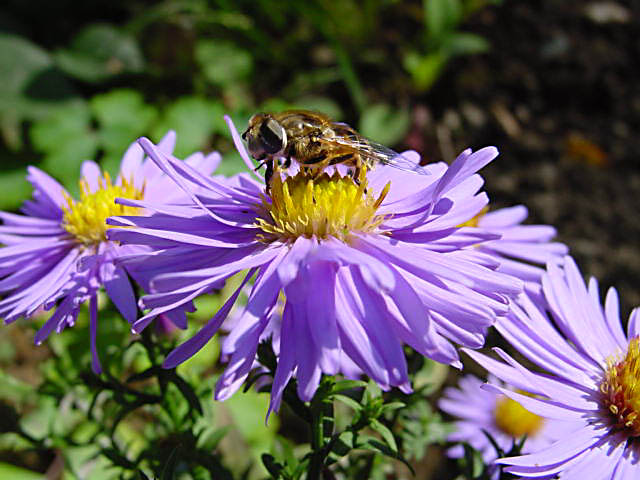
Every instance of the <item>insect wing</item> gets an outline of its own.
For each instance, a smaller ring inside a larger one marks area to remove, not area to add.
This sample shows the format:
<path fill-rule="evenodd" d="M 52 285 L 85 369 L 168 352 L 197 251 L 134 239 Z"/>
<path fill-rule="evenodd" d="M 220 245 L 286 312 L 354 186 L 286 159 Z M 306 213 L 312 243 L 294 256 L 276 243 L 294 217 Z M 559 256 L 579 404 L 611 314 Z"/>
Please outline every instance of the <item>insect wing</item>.
<path fill-rule="evenodd" d="M 387 165 L 401 170 L 424 175 L 431 175 L 431 173 L 417 162 L 406 155 L 397 152 L 381 144 L 372 141 L 358 135 L 351 135 L 348 137 L 336 138 L 331 140 L 336 144 L 354 149 L 367 163 L 375 165 L 380 164 Z"/>

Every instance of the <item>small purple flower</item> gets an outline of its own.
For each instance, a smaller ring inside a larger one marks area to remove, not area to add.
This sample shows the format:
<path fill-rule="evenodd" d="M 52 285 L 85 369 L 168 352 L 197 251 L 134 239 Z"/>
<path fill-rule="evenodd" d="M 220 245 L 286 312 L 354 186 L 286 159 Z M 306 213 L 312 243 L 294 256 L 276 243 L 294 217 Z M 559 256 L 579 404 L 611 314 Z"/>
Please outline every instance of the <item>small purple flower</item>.
<path fill-rule="evenodd" d="M 449 340 L 474 348 L 482 345 L 487 328 L 508 310 L 509 298 L 521 292 L 521 281 L 494 271 L 499 263 L 492 257 L 466 251 L 462 248 L 498 237 L 479 229 L 460 229 L 456 226 L 477 214 L 488 202 L 486 194 L 479 192 L 483 181 L 474 173 L 498 155 L 493 146 L 476 152 L 464 151 L 449 168 L 443 162 L 426 167 L 430 175 L 417 175 L 381 165 L 361 178 L 359 185 L 339 172 L 324 173 L 312 179 L 303 172 L 290 176 L 274 175 L 269 196 L 265 194 L 264 183 L 242 173 L 227 180 L 206 178 L 197 171 L 178 163 L 144 138 L 139 143 L 153 160 L 192 196 L 192 205 L 157 210 L 151 217 L 112 217 L 111 224 L 129 228 L 109 230 L 109 238 L 126 243 L 142 243 L 159 251 L 123 260 L 157 274 L 152 282 L 155 293 L 140 300 L 151 311 L 133 324 L 138 332 L 160 314 L 188 302 L 238 272 L 248 271 L 243 282 L 219 311 L 199 332 L 168 355 L 164 367 L 171 368 L 193 355 L 217 332 L 247 281 L 256 276 L 242 317 L 227 337 L 221 350 L 230 360 L 216 387 L 216 399 L 225 400 L 241 386 L 253 366 L 260 337 L 269 326 L 281 291 L 286 299 L 280 327 L 280 355 L 272 389 L 270 411 L 278 409 L 284 387 L 292 376 L 297 377 L 299 398 L 307 401 L 313 396 L 322 374 L 337 374 L 347 358 L 384 389 L 396 386 L 407 392 L 411 390 L 403 348 L 404 343 L 436 361 L 461 366 L 456 349 Z M 238 150 L 253 171 L 253 166 L 231 121 L 227 119 Z M 185 183 L 189 180 L 202 187 L 196 195 Z M 404 155 L 419 160 L 413 151 Z M 153 207 L 143 202 L 125 203 Z"/>
<path fill-rule="evenodd" d="M 575 427 L 566 429 L 555 443 L 537 452 L 522 456 L 499 459 L 497 463 L 507 465 L 505 471 L 524 477 L 558 476 L 562 479 L 621 480 L 640 478 L 640 453 L 638 442 L 640 432 L 640 309 L 631 312 L 626 335 L 622 328 L 616 290 L 611 287 L 602 306 L 597 281 L 591 277 L 587 287 L 572 257 L 566 257 L 561 265 L 551 263 L 541 282 L 547 305 L 536 304 L 525 295 L 521 296 L 507 318 L 498 320 L 496 327 L 505 338 L 527 358 L 548 373 L 532 372 L 499 348 L 495 350 L 503 361 L 497 361 L 477 352 L 467 351 L 469 355 L 500 379 L 534 396 L 523 395 L 496 384 L 488 384 L 485 388 L 508 396 L 523 405 L 527 410 L 546 418 L 573 422 Z M 549 309 L 551 316 L 544 312 Z"/>
<path fill-rule="evenodd" d="M 121 314 L 132 324 L 138 314 L 135 295 L 128 273 L 145 285 L 145 278 L 114 263 L 117 258 L 139 252 L 147 248 L 136 246 L 123 246 L 106 238 L 106 217 L 115 215 L 144 213 L 139 208 L 117 205 L 114 201 L 117 196 L 144 201 L 157 206 L 173 201 L 179 201 L 185 194 L 152 162 L 144 158 L 144 152 L 136 142 L 127 149 L 122 160 L 120 172 L 114 183 L 92 160 L 82 163 L 80 186 L 81 192 L 80 200 L 74 200 L 58 182 L 38 168 L 28 167 L 28 178 L 34 189 L 32 200 L 25 202 L 22 208 L 23 215 L 1 212 L 0 240 L 5 246 L 0 249 L 0 292 L 5 296 L 0 302 L 0 315 L 8 323 L 22 317 L 29 317 L 44 306 L 45 311 L 55 307 L 55 311 L 36 334 L 35 340 L 38 345 L 53 331 L 59 332 L 75 323 L 81 305 L 89 300 L 90 326 L 90 345 L 92 356 L 92 367 L 95 372 L 101 372 L 96 346 L 97 332 L 97 291 L 103 287 Z M 186 163 L 206 173 L 212 173 L 219 161 L 219 154 L 204 155 L 197 152 L 187 159 Z M 169 132 L 158 145 L 159 151 L 169 154 L 175 146 L 175 132 Z M 168 313 L 179 321 L 184 312 L 178 310 Z"/>
<path fill-rule="evenodd" d="M 458 388 L 450 387 L 445 389 L 438 405 L 441 410 L 457 418 L 454 432 L 448 436 L 447 440 L 453 442 L 466 442 L 481 453 L 486 465 L 492 465 L 499 455 L 485 434 L 487 431 L 502 451 L 507 452 L 525 435 L 527 436 L 523 448 L 523 453 L 535 452 L 553 443 L 563 432 L 575 425 L 571 423 L 544 419 L 526 410 L 518 403 L 503 395 L 497 395 L 481 388 L 483 381 L 472 375 L 467 375 L 458 380 Z M 462 445 L 456 445 L 447 451 L 448 456 L 459 459 L 465 455 Z M 490 375 L 489 381 L 509 390 L 514 390 Z M 498 478 L 500 473 L 498 468 L 490 468 L 493 478 Z"/>
<path fill-rule="evenodd" d="M 483 211 L 465 226 L 476 226 L 486 231 L 500 235 L 500 238 L 481 243 L 476 247 L 478 251 L 497 256 L 500 262 L 497 271 L 522 279 L 525 283 L 525 288 L 528 294 L 537 297 L 541 294 L 540 280 L 545 270 L 538 265 L 543 266 L 550 262 L 559 262 L 568 252 L 568 248 L 565 244 L 550 241 L 558 234 L 553 226 L 545 225 L 523 225 L 522 222 L 528 217 L 528 210 L 523 204 L 512 207 L 504 208 L 489 212 Z"/>

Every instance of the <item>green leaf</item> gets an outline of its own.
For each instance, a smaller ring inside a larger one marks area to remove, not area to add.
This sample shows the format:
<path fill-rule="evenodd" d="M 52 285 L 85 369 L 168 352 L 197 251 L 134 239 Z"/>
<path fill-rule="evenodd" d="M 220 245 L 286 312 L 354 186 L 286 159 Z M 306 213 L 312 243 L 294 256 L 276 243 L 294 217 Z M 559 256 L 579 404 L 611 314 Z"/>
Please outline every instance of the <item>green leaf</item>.
<path fill-rule="evenodd" d="M 460 0 L 424 0 L 425 23 L 429 37 L 433 42 L 438 43 L 442 36 L 455 28 L 460 22 L 462 18 L 462 5 Z"/>
<path fill-rule="evenodd" d="M 2 195 L 0 195 L 0 209 L 5 210 L 13 210 L 19 207 L 25 199 L 29 196 L 32 191 L 32 186 L 26 181 L 26 170 L 21 168 L 16 170 L 4 171 L 0 177 L 0 191 L 2 191 Z"/>
<path fill-rule="evenodd" d="M 94 96 L 90 101 L 91 110 L 102 128 L 113 127 L 125 127 L 133 129 L 132 135 L 143 134 L 151 122 L 155 120 L 157 113 L 156 109 L 152 106 L 145 104 L 142 94 L 137 91 L 129 89 L 117 89 L 106 93 Z"/>
<path fill-rule="evenodd" d="M 1 370 L 0 371 L 0 398 L 8 400 L 12 402 L 22 402 L 35 397 L 36 393 L 35 387 Z"/>
<path fill-rule="evenodd" d="M 327 115 L 334 120 L 340 120 L 343 115 L 341 108 L 335 101 L 326 97 L 311 96 L 298 99 L 293 103 L 296 108 L 321 112 Z"/>
<path fill-rule="evenodd" d="M 328 393 L 330 395 L 345 391 L 346 390 L 350 390 L 358 388 L 363 388 L 367 386 L 367 382 L 359 380 L 342 380 L 334 383 Z"/>
<path fill-rule="evenodd" d="M 485 38 L 475 34 L 462 32 L 458 32 L 451 35 L 444 41 L 443 48 L 446 50 L 452 55 L 469 55 L 483 53 L 490 49 L 490 44 Z"/>
<path fill-rule="evenodd" d="M 277 431 L 279 423 L 278 417 L 274 415 L 270 419 L 266 427 L 264 421 L 269 402 L 268 396 L 263 395 L 251 390 L 243 394 L 235 395 L 224 403 L 229 409 L 234 420 L 234 424 L 239 432 L 250 446 L 255 447 L 255 451 L 263 451 L 268 449 Z"/>
<path fill-rule="evenodd" d="M 421 91 L 427 91 L 433 85 L 440 75 L 449 58 L 442 50 L 438 50 L 430 54 L 423 56 L 415 52 L 409 52 L 404 59 L 404 68 L 411 74 L 413 82 L 417 89 Z"/>
<path fill-rule="evenodd" d="M 34 123 L 30 130 L 31 139 L 36 149 L 44 153 L 45 157 L 41 166 L 46 171 L 51 172 L 66 185 L 73 194 L 77 189 L 77 180 L 79 176 L 80 166 L 84 160 L 95 158 L 98 147 L 98 142 L 96 136 L 90 129 L 91 115 L 86 103 L 70 105 L 59 109 L 48 118 Z"/>
<path fill-rule="evenodd" d="M 104 156 L 101 162 L 103 168 L 113 176 L 118 173 L 122 157 L 129 145 L 142 135 L 149 134 L 151 124 L 156 120 L 158 113 L 155 107 L 145 104 L 142 94 L 132 89 L 117 89 L 106 93 L 94 96 L 90 101 L 91 110 L 98 123 L 98 139 L 104 151 Z"/>
<path fill-rule="evenodd" d="M 0 89 L 0 119 L 3 136 L 9 147 L 15 150 L 19 149 L 22 144 L 21 122 L 26 119 L 42 118 L 50 115 L 52 110 L 79 101 L 79 98 L 71 85 L 60 72 L 55 69 L 52 59 L 46 51 L 22 37 L 6 33 L 0 33 L 0 71 L 2 78 L 2 89 Z"/>
<path fill-rule="evenodd" d="M 377 453 L 381 453 L 386 456 L 399 460 L 410 470 L 413 475 L 415 475 L 413 468 L 409 462 L 395 451 L 391 450 L 387 445 L 383 444 L 376 439 L 372 437 L 366 436 L 360 437 L 360 442 L 358 443 L 357 448 L 361 448 L 367 450 L 373 451 Z"/>
<path fill-rule="evenodd" d="M 358 402 L 350 397 L 349 397 L 345 395 L 338 394 L 334 395 L 335 400 L 339 401 L 343 403 L 351 408 L 356 412 L 361 411 L 363 407 L 361 403 Z"/>
<path fill-rule="evenodd" d="M 404 110 L 396 110 L 387 104 L 374 104 L 366 108 L 363 112 L 360 121 L 360 132 L 365 136 L 379 143 L 389 145 L 393 145 L 398 142 L 404 137 L 408 130 L 410 125 L 410 117 L 408 111 Z"/>
<path fill-rule="evenodd" d="M 231 426 L 227 426 L 220 428 L 216 428 L 210 427 L 205 429 L 199 436 L 197 443 L 197 447 L 204 450 L 212 451 L 217 447 L 219 443 L 225 436 L 231 428 Z"/>
<path fill-rule="evenodd" d="M 479 478 L 482 474 L 485 468 L 484 461 L 482 455 L 482 453 L 476 450 L 468 444 L 463 444 L 464 452 L 464 460 L 467 472 L 468 478 L 474 479 Z"/>
<path fill-rule="evenodd" d="M 285 110 L 297 108 L 302 108 L 300 107 L 280 98 L 269 98 L 262 103 L 259 108 L 259 111 L 268 112 L 277 112 Z"/>
<path fill-rule="evenodd" d="M 372 429 L 380 434 L 392 451 L 396 452 L 398 451 L 396 442 L 393 434 L 389 428 L 376 419 L 371 419 L 370 426 Z"/>
<path fill-rule="evenodd" d="M 0 478 L 3 478 L 15 480 L 46 480 L 47 477 L 45 475 L 18 467 L 17 466 L 2 462 L 0 462 Z"/>
<path fill-rule="evenodd" d="M 212 135 L 215 122 L 224 115 L 224 109 L 220 103 L 194 96 L 181 98 L 167 108 L 163 114 L 160 121 L 153 130 L 153 137 L 158 141 L 170 128 L 177 132 L 177 142 L 174 154 L 181 158 L 206 147 L 208 138 Z"/>
<path fill-rule="evenodd" d="M 198 412 L 202 415 L 203 411 L 202 406 L 198 397 L 192 386 L 181 377 L 177 374 L 173 373 L 169 378 L 176 386 L 187 401 L 190 407 Z"/>
<path fill-rule="evenodd" d="M 97 142 L 95 136 L 89 133 L 87 133 L 82 136 L 77 137 L 60 144 L 59 148 L 47 155 L 41 165 L 45 171 L 51 172 L 67 186 L 70 192 L 75 194 L 78 189 L 78 181 L 80 174 L 80 167 L 83 161 L 95 158 L 97 151 Z"/>
<path fill-rule="evenodd" d="M 96 83 L 124 73 L 133 73 L 142 71 L 144 66 L 143 56 L 135 38 L 112 25 L 104 24 L 95 24 L 87 27 L 74 38 L 70 48 L 58 50 L 55 54 L 56 63 L 66 74 L 87 82 Z"/>
<path fill-rule="evenodd" d="M 252 72 L 253 68 L 253 60 L 250 53 L 238 47 L 232 43 L 215 40 L 201 40 L 196 44 L 195 53 L 195 57 L 206 79 L 214 84 L 224 87 L 248 78 Z"/>
<path fill-rule="evenodd" d="M 382 407 L 382 412 L 385 413 L 400 409 L 406 407 L 406 404 L 398 401 L 399 402 L 393 402 L 385 404 Z"/>
<path fill-rule="evenodd" d="M 80 104 L 75 104 L 63 109 L 58 110 L 48 118 L 35 123 L 30 132 L 31 139 L 36 149 L 43 152 L 52 152 L 65 149 L 64 144 L 75 139 L 79 136 L 84 136 L 89 130 L 91 115 L 90 111 L 85 103 Z"/>
<path fill-rule="evenodd" d="M 247 167 L 238 152 L 234 150 L 224 155 L 220 164 L 215 173 L 221 175 L 230 176 L 234 175 L 238 173 L 247 172 Z"/>
<path fill-rule="evenodd" d="M 356 437 L 352 431 L 348 430 L 340 433 L 337 440 L 334 443 L 332 447 L 332 453 L 339 457 L 346 455 L 354 448 L 354 441 Z"/>

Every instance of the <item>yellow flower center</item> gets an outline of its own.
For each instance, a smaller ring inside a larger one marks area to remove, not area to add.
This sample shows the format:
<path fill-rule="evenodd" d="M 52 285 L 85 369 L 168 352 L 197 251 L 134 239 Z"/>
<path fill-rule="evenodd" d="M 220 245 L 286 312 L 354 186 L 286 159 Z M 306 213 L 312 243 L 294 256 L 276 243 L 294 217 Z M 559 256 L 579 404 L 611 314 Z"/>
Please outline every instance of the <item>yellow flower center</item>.
<path fill-rule="evenodd" d="M 528 411 L 520 404 L 507 396 L 503 396 L 496 402 L 496 406 L 494 410 L 494 417 L 495 423 L 500 430 L 514 438 L 519 438 L 525 435 L 529 437 L 533 436 L 539 431 L 543 424 L 544 420 L 540 417 Z"/>
<path fill-rule="evenodd" d="M 294 240 L 301 236 L 325 239 L 331 236 L 348 243 L 351 234 L 355 232 L 370 232 L 380 225 L 384 219 L 385 215 L 376 215 L 377 210 L 387 194 L 391 183 L 388 183 L 377 198 L 367 189 L 367 180 L 363 169 L 357 185 L 349 176 L 342 176 L 337 172 L 330 176 L 326 172 L 314 178 L 302 172 L 284 180 L 277 174 L 272 178 L 270 199 L 263 197 L 259 210 L 260 217 L 256 222 L 263 233 L 258 235 L 258 239 L 265 242 Z"/>
<path fill-rule="evenodd" d="M 476 215 L 470 219 L 458 225 L 458 228 L 465 227 L 478 227 L 479 222 L 482 217 L 488 212 L 489 208 L 488 204 L 487 206 L 483 207 L 481 211 Z"/>
<path fill-rule="evenodd" d="M 617 426 L 626 429 L 630 435 L 636 437 L 640 436 L 640 337 L 635 337 L 630 340 L 626 355 L 621 360 L 615 356 L 607 359 L 607 369 L 600 385 L 600 390 L 603 395 L 603 403 L 614 419 Z"/>
<path fill-rule="evenodd" d="M 88 184 L 85 179 L 80 180 L 80 201 L 75 201 L 70 196 L 64 195 L 68 205 L 62 206 L 64 213 L 62 223 L 63 228 L 76 238 L 78 242 L 87 245 L 96 244 L 106 240 L 106 230 L 111 227 L 105 223 L 109 216 L 136 215 L 140 208 L 115 204 L 115 198 L 142 199 L 144 195 L 144 187 L 141 191 L 135 188 L 132 181 L 123 180 L 121 185 L 113 185 L 108 173 L 104 172 L 99 181 L 99 187 L 95 192 L 91 192 Z"/>

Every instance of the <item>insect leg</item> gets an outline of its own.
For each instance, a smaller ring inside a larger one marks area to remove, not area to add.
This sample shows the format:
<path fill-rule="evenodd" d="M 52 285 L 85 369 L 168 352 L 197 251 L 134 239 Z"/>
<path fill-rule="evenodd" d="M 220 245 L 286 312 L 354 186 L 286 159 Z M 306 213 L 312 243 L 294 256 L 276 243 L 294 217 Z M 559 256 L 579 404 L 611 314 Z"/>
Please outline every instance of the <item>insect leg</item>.
<path fill-rule="evenodd" d="M 353 166 L 353 170 L 350 171 L 350 175 L 355 183 L 358 185 L 360 184 L 360 178 L 362 166 L 362 161 L 361 156 L 354 152 L 348 152 L 350 153 L 335 156 L 329 160 L 329 165 L 344 164 Z"/>
<path fill-rule="evenodd" d="M 257 159 L 256 160 L 260 162 L 254 169 L 254 171 L 257 171 L 265 165 L 268 161 L 268 159 L 266 155 L 263 155 L 263 156 Z"/>
<path fill-rule="evenodd" d="M 275 160 L 274 159 L 270 159 L 266 161 L 265 182 L 266 193 L 269 194 L 270 192 L 270 184 L 274 171 L 274 164 Z"/>
<path fill-rule="evenodd" d="M 362 159 L 360 155 L 356 154 L 354 156 L 354 163 L 355 165 L 352 177 L 354 181 L 357 185 L 360 185 L 360 180 L 362 165 Z"/>

